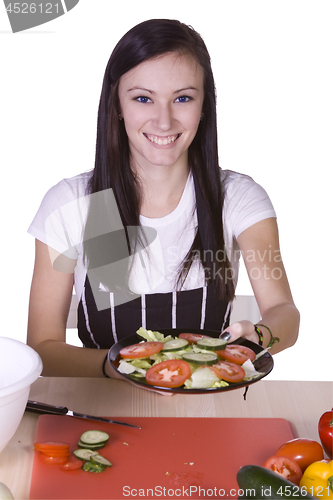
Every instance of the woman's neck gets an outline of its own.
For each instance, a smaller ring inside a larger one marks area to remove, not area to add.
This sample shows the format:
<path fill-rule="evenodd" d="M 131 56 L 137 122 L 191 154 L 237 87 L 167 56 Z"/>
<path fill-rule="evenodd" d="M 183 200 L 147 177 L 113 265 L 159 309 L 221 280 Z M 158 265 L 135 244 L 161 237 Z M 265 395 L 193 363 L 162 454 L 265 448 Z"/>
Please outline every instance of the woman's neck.
<path fill-rule="evenodd" d="M 160 218 L 165 216 L 172 212 L 177 206 L 183 193 L 188 177 L 190 169 L 188 165 L 181 168 L 165 167 L 157 167 L 147 175 L 147 172 L 141 172 L 137 170 L 141 187 L 141 199 L 140 214 L 149 218 Z"/>

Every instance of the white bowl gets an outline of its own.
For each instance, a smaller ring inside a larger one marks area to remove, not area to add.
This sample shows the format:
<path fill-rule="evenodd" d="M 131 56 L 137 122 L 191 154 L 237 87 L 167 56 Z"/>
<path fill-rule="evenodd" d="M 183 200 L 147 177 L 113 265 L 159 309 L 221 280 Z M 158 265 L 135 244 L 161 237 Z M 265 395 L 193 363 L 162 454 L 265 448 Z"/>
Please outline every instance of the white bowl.
<path fill-rule="evenodd" d="M 42 362 L 40 356 L 31 348 L 25 344 L 16 340 L 4 337 L 0 337 L 0 453 L 4 449 L 15 433 L 19 425 L 25 410 L 29 394 L 31 384 L 38 378 L 42 371 Z"/>

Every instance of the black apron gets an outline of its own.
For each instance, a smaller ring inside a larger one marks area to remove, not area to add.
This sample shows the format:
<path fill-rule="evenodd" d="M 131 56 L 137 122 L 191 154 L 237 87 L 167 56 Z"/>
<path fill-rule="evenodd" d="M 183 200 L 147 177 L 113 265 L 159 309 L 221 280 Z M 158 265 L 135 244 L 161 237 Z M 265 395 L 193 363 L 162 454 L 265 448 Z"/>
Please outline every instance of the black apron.
<path fill-rule="evenodd" d="M 219 298 L 216 285 L 212 284 L 198 289 L 152 294 L 146 294 L 120 305 L 113 306 L 114 298 L 113 293 L 92 289 L 87 275 L 78 308 L 78 334 L 84 346 L 89 348 L 108 349 L 120 340 L 132 335 L 141 327 L 151 330 L 156 330 L 174 328 L 181 328 L 185 330 L 198 329 L 203 329 L 216 331 L 216 336 L 229 325 L 230 313 L 230 304 Z M 214 243 L 211 239 L 212 232 L 210 222 L 196 177 L 193 173 L 196 196 L 197 213 L 199 230 L 204 249 L 214 249 Z M 111 306 L 98 311 L 95 300 L 96 294 L 103 294 L 102 301 L 107 301 Z"/>

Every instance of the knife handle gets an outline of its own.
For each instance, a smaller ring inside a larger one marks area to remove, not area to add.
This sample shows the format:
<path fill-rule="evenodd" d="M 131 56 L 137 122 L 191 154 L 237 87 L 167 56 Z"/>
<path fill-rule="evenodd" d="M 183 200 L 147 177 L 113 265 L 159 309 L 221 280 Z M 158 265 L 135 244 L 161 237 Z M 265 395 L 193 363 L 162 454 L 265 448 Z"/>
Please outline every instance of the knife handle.
<path fill-rule="evenodd" d="M 26 411 L 30 411 L 31 412 L 47 414 L 60 415 L 67 414 L 68 410 L 68 408 L 67 407 L 59 406 L 55 406 L 47 404 L 34 401 L 28 400 L 26 407 Z"/>

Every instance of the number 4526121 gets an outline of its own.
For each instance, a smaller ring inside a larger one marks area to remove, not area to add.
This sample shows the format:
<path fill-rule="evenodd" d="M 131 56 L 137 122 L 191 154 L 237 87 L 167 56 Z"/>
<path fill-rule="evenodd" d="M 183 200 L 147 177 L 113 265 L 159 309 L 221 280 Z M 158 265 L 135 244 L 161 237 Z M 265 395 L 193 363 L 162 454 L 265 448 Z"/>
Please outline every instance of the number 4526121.
<path fill-rule="evenodd" d="M 44 4 L 21 2 L 15 2 L 13 3 L 9 3 L 6 8 L 7 12 L 17 14 L 21 14 L 28 13 L 26 14 L 44 13 L 48 14 L 59 13 L 59 3 L 48 3 Z"/>

